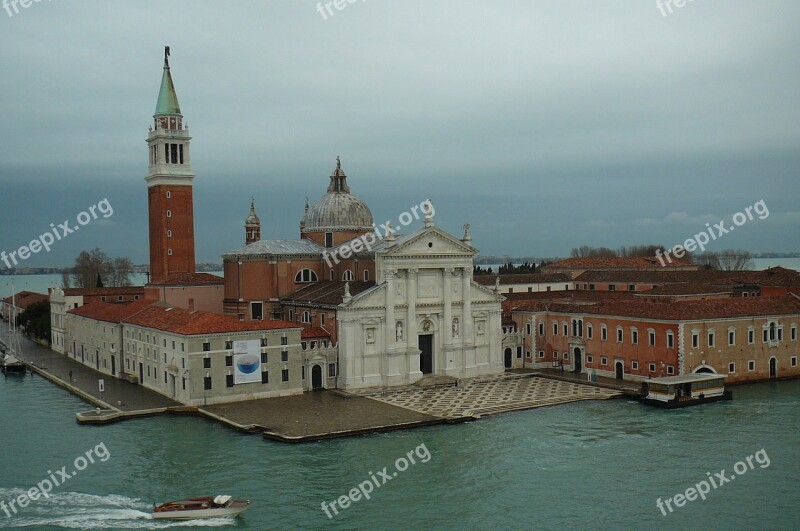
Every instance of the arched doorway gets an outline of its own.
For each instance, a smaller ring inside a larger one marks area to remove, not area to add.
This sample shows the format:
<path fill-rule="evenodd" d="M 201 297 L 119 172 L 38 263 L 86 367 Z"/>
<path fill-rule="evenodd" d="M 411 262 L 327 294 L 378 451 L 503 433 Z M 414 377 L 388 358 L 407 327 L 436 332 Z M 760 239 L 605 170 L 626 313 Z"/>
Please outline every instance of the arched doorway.
<path fill-rule="evenodd" d="M 509 369 L 513 367 L 513 352 L 511 348 L 506 348 L 504 352 L 504 365 L 506 369 Z"/>
<path fill-rule="evenodd" d="M 314 365 L 312 368 L 312 389 L 315 390 L 319 389 L 323 389 L 322 369 L 320 365 Z"/>
<path fill-rule="evenodd" d="M 580 348 L 576 347 L 574 350 L 574 372 L 579 374 L 582 370 L 582 353 Z"/>
<path fill-rule="evenodd" d="M 623 380 L 624 372 L 624 366 L 623 362 L 619 361 L 617 361 L 615 365 L 615 376 L 617 380 Z"/>
<path fill-rule="evenodd" d="M 771 357 L 769 363 L 769 374 L 771 379 L 773 379 L 777 378 L 777 360 L 775 357 Z"/>

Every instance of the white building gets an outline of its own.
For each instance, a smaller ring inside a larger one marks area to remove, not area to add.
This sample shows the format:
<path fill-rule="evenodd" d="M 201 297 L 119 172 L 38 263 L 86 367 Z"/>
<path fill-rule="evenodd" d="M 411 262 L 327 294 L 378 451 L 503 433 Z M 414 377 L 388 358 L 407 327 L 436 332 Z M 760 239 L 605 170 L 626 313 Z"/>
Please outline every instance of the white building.
<path fill-rule="evenodd" d="M 472 281 L 473 258 L 478 252 L 472 247 L 467 228 L 463 239 L 459 240 L 434 226 L 429 216 L 423 228 L 411 234 L 386 238 L 375 246 L 377 285 L 350 298 L 347 292 L 338 310 L 339 368 L 338 387 L 346 389 L 410 384 L 428 375 L 462 378 L 498 374 L 504 371 L 501 348 L 501 294 Z"/>

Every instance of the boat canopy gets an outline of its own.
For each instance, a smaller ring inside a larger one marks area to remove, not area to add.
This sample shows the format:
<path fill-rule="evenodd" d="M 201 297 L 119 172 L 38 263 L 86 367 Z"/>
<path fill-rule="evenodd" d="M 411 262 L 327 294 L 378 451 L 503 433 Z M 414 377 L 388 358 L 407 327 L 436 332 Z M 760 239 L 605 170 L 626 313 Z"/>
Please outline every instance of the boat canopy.
<path fill-rule="evenodd" d="M 229 502 L 232 498 L 231 496 L 227 495 L 218 495 L 213 500 L 215 504 L 220 505 L 224 505 Z"/>
<path fill-rule="evenodd" d="M 694 373 L 692 374 L 655 378 L 644 380 L 648 383 L 651 383 L 665 385 L 678 385 L 690 383 L 711 382 L 711 381 L 724 380 L 726 375 L 703 373 Z"/>

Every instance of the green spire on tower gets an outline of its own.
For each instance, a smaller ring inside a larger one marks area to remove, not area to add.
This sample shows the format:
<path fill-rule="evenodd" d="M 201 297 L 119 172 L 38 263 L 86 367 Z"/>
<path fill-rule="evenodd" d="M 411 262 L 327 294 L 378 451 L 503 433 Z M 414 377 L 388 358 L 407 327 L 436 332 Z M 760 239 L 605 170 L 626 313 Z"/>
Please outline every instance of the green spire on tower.
<path fill-rule="evenodd" d="M 156 108 L 155 115 L 181 115 L 181 112 L 171 74 L 168 59 L 170 52 L 169 46 L 165 46 L 164 69 Z"/>

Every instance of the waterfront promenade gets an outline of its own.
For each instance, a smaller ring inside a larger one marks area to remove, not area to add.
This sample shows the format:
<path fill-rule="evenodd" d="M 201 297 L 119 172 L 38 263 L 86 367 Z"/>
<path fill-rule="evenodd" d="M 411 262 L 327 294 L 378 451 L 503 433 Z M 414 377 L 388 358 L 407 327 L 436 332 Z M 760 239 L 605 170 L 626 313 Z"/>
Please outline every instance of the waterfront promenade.
<path fill-rule="evenodd" d="M 89 402 L 96 409 L 76 413 L 76 420 L 82 424 L 103 424 L 159 414 L 188 414 L 210 419 L 242 432 L 260 434 L 266 438 L 286 442 L 300 442 L 381 432 L 438 424 L 471 421 L 487 415 L 586 400 L 605 400 L 636 391 L 616 386 L 613 380 L 590 385 L 576 377 L 531 370 L 514 371 L 492 378 L 460 380 L 433 377 L 415 385 L 389 389 L 369 389 L 352 392 L 329 390 L 291 396 L 197 407 L 183 405 L 149 389 L 104 374 L 21 336 L 22 358 L 34 372 Z M 99 392 L 98 379 L 104 379 L 104 393 Z M 8 345 L 8 332 L 3 332 L 0 337 Z"/>

